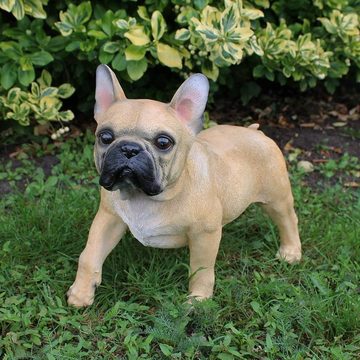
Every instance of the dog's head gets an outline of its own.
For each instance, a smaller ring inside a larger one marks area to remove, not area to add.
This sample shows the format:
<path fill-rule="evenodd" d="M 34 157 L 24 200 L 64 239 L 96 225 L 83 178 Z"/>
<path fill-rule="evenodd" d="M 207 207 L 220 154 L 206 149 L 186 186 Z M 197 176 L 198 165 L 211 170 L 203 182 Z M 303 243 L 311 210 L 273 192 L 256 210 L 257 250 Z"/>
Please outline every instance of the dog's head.
<path fill-rule="evenodd" d="M 107 65 L 101 65 L 97 68 L 96 77 L 96 91 L 95 118 L 98 124 L 96 132 L 95 159 L 96 167 L 100 175 L 100 185 L 109 191 L 120 190 L 121 197 L 128 200 L 134 192 L 141 191 L 150 196 L 158 195 L 168 187 L 176 183 L 184 168 L 186 159 L 195 137 L 202 127 L 202 119 L 207 100 L 209 87 L 207 78 L 201 74 L 192 75 L 179 88 L 169 104 L 151 100 L 133 100 L 127 99 L 115 75 Z"/>

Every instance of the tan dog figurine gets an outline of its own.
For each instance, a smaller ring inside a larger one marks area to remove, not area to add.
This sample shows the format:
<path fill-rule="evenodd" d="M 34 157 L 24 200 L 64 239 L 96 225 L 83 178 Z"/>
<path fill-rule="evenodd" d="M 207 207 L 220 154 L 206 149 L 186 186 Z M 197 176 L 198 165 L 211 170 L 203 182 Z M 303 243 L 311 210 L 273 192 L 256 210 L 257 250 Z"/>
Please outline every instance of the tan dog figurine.
<path fill-rule="evenodd" d="M 68 303 L 78 307 L 93 304 L 96 285 L 101 283 L 102 265 L 108 255 L 117 244 L 127 229 L 145 246 L 164 248 L 174 248 L 188 246 L 190 250 L 190 271 L 189 296 L 201 300 L 212 296 L 215 278 L 214 269 L 222 232 L 222 227 L 235 219 L 253 202 L 260 203 L 279 228 L 281 242 L 278 256 L 291 264 L 301 259 L 301 248 L 291 190 L 284 158 L 276 144 L 253 125 L 248 128 L 223 125 L 201 131 L 203 114 L 207 101 L 209 84 L 206 77 L 201 74 L 192 75 L 180 87 L 169 104 L 148 100 L 131 100 L 127 99 L 114 73 L 105 65 L 99 65 L 96 75 L 96 93 L 95 118 L 97 123 L 95 153 L 95 164 L 100 175 L 101 199 L 99 209 L 93 221 L 86 246 L 80 256 L 76 278 L 68 293 Z"/>

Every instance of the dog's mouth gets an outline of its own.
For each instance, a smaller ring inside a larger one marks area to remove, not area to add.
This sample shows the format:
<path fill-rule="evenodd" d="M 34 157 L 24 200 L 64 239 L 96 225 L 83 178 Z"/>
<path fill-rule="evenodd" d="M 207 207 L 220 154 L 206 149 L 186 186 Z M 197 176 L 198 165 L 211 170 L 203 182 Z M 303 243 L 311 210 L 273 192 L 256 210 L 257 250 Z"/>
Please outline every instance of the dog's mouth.
<path fill-rule="evenodd" d="M 102 165 L 99 183 L 104 188 L 109 191 L 114 191 L 118 190 L 126 192 L 140 190 L 149 196 L 154 196 L 160 194 L 162 190 L 160 183 L 157 179 L 157 171 L 153 160 L 149 153 L 144 151 L 133 157 L 129 158 L 125 157 L 114 151 L 110 151 L 105 157 Z"/>

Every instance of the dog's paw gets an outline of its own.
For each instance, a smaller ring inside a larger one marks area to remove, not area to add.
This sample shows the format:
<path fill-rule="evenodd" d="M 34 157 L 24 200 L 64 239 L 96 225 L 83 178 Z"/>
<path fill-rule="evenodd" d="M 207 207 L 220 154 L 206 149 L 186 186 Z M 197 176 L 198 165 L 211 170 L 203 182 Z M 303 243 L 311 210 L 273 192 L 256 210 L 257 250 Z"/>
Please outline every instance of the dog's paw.
<path fill-rule="evenodd" d="M 276 257 L 281 260 L 283 260 L 289 263 L 290 264 L 292 264 L 300 262 L 302 254 L 301 253 L 301 249 L 300 249 L 297 247 L 280 247 L 279 251 L 277 252 Z"/>
<path fill-rule="evenodd" d="M 194 302 L 199 302 L 207 300 L 211 298 L 212 296 L 212 294 L 206 294 L 202 295 L 196 294 L 198 295 L 193 294 L 189 294 L 188 296 L 187 294 L 187 299 L 186 303 L 191 304 L 196 303 Z"/>
<path fill-rule="evenodd" d="M 85 307 L 92 305 L 94 301 L 94 296 L 95 292 L 93 291 L 86 291 L 79 289 L 73 284 L 69 289 L 67 293 L 68 300 L 67 298 L 68 305 L 73 306 L 78 308 Z"/>

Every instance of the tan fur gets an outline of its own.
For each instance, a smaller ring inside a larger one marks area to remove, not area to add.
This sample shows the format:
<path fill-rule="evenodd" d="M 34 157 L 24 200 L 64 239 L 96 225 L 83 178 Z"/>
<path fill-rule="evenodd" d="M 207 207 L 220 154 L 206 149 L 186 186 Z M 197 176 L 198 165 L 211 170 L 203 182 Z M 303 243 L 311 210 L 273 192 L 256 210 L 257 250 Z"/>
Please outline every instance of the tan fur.
<path fill-rule="evenodd" d="M 121 100 L 114 103 L 106 112 L 97 118 L 100 129 L 110 125 L 120 137 L 141 140 L 147 135 L 163 129 L 176 134 L 182 140 L 162 170 L 166 175 L 164 178 L 165 190 L 158 195 L 150 197 L 140 192 L 125 200 L 121 198 L 120 191 L 110 192 L 102 189 L 100 207 L 91 227 L 88 242 L 80 257 L 76 280 L 68 292 L 68 303 L 77 307 L 90 305 L 93 301 L 95 288 L 101 281 L 101 271 L 104 260 L 128 228 L 138 240 L 147 246 L 164 248 L 189 247 L 191 276 L 189 285 L 190 297 L 202 299 L 212 296 L 215 278 L 214 271 L 215 262 L 221 238 L 222 226 L 234 220 L 252 203 L 259 202 L 279 227 L 281 243 L 278 256 L 291 263 L 301 260 L 301 246 L 297 226 L 297 219 L 293 206 L 293 199 L 284 159 L 281 152 L 274 142 L 258 130 L 258 124 L 254 124 L 247 128 L 231 126 L 217 126 L 201 132 L 195 137 L 181 124 L 169 105 L 149 100 Z"/>

